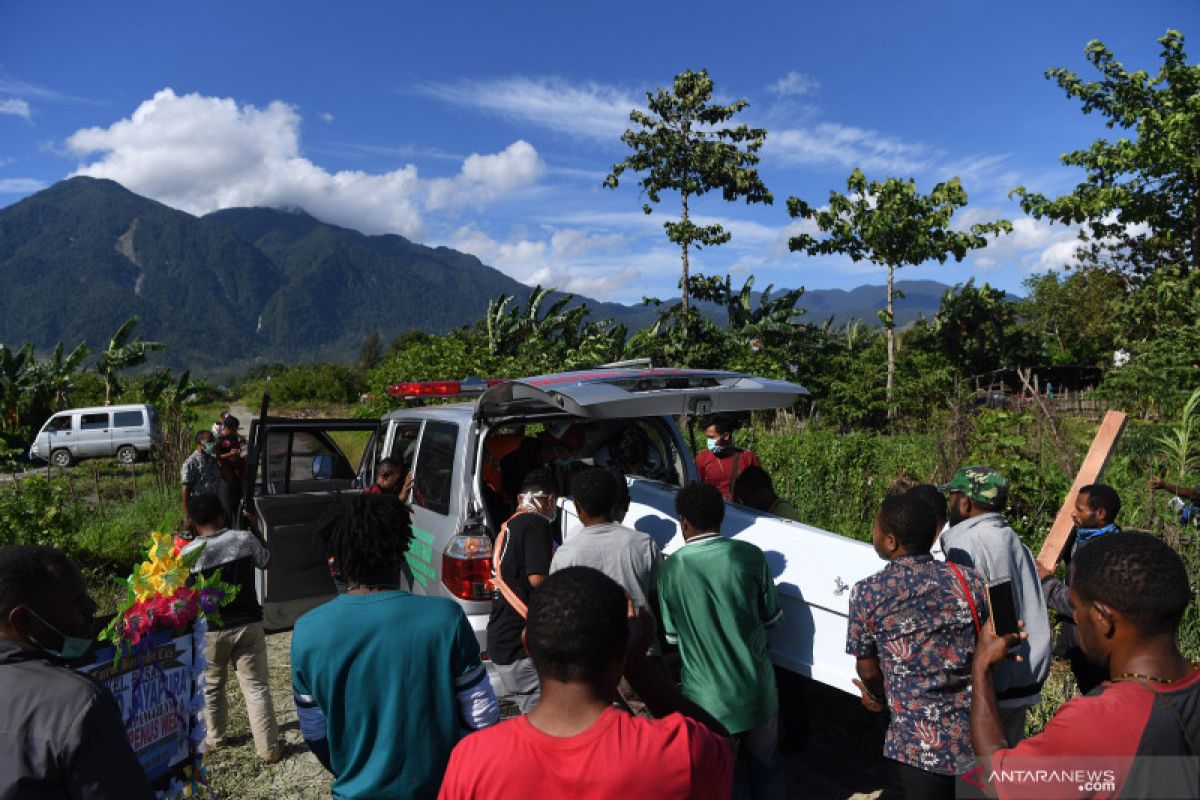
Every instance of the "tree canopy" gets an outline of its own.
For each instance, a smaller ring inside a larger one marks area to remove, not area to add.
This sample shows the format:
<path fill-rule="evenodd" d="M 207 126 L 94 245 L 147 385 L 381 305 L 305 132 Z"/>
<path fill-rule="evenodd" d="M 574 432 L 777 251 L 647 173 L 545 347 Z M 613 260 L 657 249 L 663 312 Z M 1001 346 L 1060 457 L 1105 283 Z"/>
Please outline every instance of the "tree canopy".
<path fill-rule="evenodd" d="M 1084 114 L 1097 113 L 1105 117 L 1106 127 L 1134 134 L 1114 140 L 1098 139 L 1088 147 L 1063 154 L 1062 164 L 1083 168 L 1085 176 L 1072 192 L 1052 199 L 1019 186 L 1012 190 L 1026 213 L 1066 224 L 1084 224 L 1081 249 L 1091 260 L 1118 264 L 1138 274 L 1152 271 L 1165 262 L 1187 262 L 1192 270 L 1200 266 L 1200 65 L 1188 64 L 1181 32 L 1170 30 L 1160 39 L 1162 63 L 1156 75 L 1128 70 L 1102 42 L 1093 40 L 1086 46 L 1086 59 L 1100 74 L 1099 80 L 1086 80 L 1067 68 L 1052 68 L 1045 73 L 1071 97 L 1080 100 Z"/>
<path fill-rule="evenodd" d="M 669 240 L 681 247 L 682 274 L 681 285 L 683 308 L 689 308 L 689 248 L 724 244 L 732 235 L 719 224 L 698 225 L 690 218 L 689 199 L 719 190 L 726 201 L 744 200 L 748 203 L 773 203 L 773 196 L 761 180 L 756 167 L 767 130 L 745 126 L 721 127 L 749 105 L 744 98 L 727 105 L 711 103 L 714 85 L 706 70 L 681 72 L 675 76 L 673 87 L 646 94 L 648 113 L 634 108 L 628 117 L 638 127 L 627 129 L 621 138 L 632 152 L 625 160 L 614 165 L 603 185 L 615 190 L 624 171 L 644 173 L 638 182 L 648 202 L 643 204 L 643 212 L 649 215 L 665 191 L 679 192 L 681 199 L 680 220 L 663 223 Z"/>

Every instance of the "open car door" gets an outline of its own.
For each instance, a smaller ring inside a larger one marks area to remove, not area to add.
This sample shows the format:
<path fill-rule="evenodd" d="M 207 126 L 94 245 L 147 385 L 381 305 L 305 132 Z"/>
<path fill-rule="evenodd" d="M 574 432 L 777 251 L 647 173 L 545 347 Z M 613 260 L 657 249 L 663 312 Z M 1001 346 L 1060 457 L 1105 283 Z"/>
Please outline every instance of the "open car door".
<path fill-rule="evenodd" d="M 519 415 L 529 419 L 542 415 L 567 413 L 577 417 L 595 419 L 615 419 L 654 416 L 703 415 L 789 407 L 810 393 L 798 384 L 732 372 L 678 369 L 598 369 L 590 371 L 571 372 L 500 382 L 483 393 L 477 402 L 477 416 L 488 419 Z"/>
<path fill-rule="evenodd" d="M 324 553 L 316 535 L 319 521 L 340 492 L 362 490 L 362 481 L 372 479 L 369 468 L 364 476 L 351 462 L 339 441 L 362 440 L 365 462 L 373 454 L 380 429 L 379 421 L 356 419 L 296 419 L 277 417 L 261 417 L 251 421 L 245 491 L 246 505 L 254 514 L 254 524 L 272 553 L 269 569 L 259 572 L 258 597 L 263 606 L 264 626 L 269 630 L 289 629 L 300 615 L 336 595 Z"/>

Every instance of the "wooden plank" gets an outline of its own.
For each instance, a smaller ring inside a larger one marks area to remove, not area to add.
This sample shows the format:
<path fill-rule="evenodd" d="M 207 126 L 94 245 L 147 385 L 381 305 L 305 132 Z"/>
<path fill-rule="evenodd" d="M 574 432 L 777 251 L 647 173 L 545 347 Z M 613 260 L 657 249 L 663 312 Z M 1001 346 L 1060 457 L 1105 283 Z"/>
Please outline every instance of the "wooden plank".
<path fill-rule="evenodd" d="M 1047 569 L 1053 570 L 1060 558 L 1073 527 L 1072 512 L 1080 488 L 1099 481 L 1126 423 L 1126 415 L 1122 412 L 1110 410 L 1106 413 L 1088 452 L 1037 558 L 1038 563 Z"/>

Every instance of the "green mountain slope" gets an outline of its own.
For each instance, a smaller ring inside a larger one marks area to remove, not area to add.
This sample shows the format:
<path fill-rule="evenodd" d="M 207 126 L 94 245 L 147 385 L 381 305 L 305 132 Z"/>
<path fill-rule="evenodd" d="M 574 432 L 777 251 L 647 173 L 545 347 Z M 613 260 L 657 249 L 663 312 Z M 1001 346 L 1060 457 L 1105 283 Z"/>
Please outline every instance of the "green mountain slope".
<path fill-rule="evenodd" d="M 100 348 L 120 323 L 135 313 L 140 316 L 139 336 L 169 344 L 161 360 L 208 374 L 220 374 L 258 360 L 303 361 L 354 359 L 364 338 L 376 328 L 388 339 L 412 328 L 441 333 L 482 319 L 490 299 L 504 292 L 524 302 L 532 290 L 474 257 L 445 247 L 431 248 L 395 235 L 372 236 L 322 222 L 300 210 L 229 208 L 199 218 L 132 193 L 113 181 L 79 177 L 64 181 L 0 210 L 0 343 L 32 342 L 43 351 L 60 339 L 70 346 L 83 339 Z M 808 291 L 801 302 L 811 323 L 832 316 L 840 323 L 854 316 L 876 326 L 876 310 L 883 307 L 883 286 L 865 286 L 852 290 Z M 929 281 L 899 282 L 907 297 L 897 303 L 899 323 L 936 312 L 945 285 Z M 634 331 L 655 319 L 653 309 L 582 299 L 599 319 L 612 318 Z M 725 310 L 705 305 L 703 314 L 724 323 Z"/>

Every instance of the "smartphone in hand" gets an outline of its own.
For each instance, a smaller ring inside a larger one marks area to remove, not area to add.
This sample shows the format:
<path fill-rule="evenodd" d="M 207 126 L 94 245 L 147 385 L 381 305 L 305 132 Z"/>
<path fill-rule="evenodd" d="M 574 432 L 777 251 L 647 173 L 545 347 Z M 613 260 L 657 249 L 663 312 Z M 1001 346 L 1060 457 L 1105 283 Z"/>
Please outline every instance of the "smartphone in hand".
<path fill-rule="evenodd" d="M 994 631 L 999 636 L 1019 632 L 1018 617 L 1012 585 L 1012 581 L 1005 581 L 988 586 L 988 596 L 991 619 Z"/>

